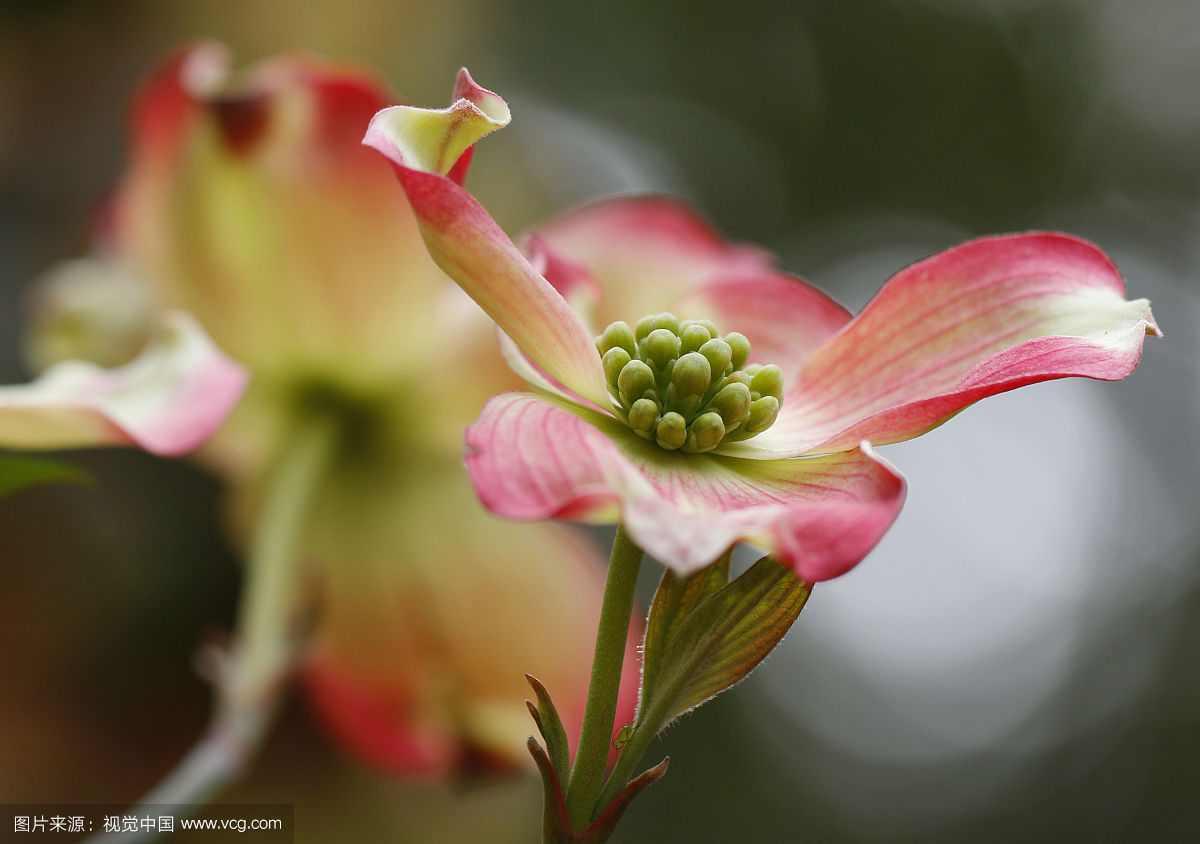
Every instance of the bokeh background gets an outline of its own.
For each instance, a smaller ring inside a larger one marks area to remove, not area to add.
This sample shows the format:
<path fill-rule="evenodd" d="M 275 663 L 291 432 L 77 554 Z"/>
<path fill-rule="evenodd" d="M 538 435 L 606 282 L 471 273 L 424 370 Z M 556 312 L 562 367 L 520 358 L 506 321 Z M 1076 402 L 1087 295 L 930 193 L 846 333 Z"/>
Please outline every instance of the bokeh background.
<path fill-rule="evenodd" d="M 653 189 L 685 195 L 730 236 L 768 245 L 784 263 L 857 309 L 896 268 L 975 234 L 1052 226 L 1098 241 L 1121 265 L 1133 296 L 1149 296 L 1169 339 L 1149 343 L 1143 367 L 1126 383 L 1057 382 L 989 400 L 924 439 L 886 450 L 910 477 L 910 501 L 896 528 L 859 569 L 817 590 L 787 641 L 749 681 L 674 727 L 655 752 L 672 754 L 672 773 L 631 811 L 619 842 L 1194 840 L 1200 831 L 1193 762 L 1200 753 L 1200 553 L 1197 373 L 1200 246 L 1200 6 L 1188 0 L 894 0 L 568 3 L 491 0 L 309 2 L 6 0 L 0 4 L 0 382 L 22 381 L 22 309 L 33 279 L 56 260 L 81 252 L 90 215 L 122 167 L 127 99 L 138 79 L 178 42 L 209 36 L 229 43 L 243 62 L 297 48 L 375 68 L 410 102 L 441 105 L 459 64 L 509 98 L 516 123 L 479 152 L 472 187 L 511 231 L 588 196 Z M 239 583 L 238 562 L 222 535 L 218 483 L 190 466 L 130 453 L 82 454 L 98 485 L 28 491 L 0 507 L 0 666 L 0 801 L 129 801 L 166 772 L 203 727 L 210 697 L 192 664 L 197 645 L 230 625 Z M 295 803 L 299 841 L 534 841 L 540 812 L 539 784 L 524 777 L 437 784 L 388 781 L 340 753 L 296 699 L 248 778 L 226 800 Z"/>

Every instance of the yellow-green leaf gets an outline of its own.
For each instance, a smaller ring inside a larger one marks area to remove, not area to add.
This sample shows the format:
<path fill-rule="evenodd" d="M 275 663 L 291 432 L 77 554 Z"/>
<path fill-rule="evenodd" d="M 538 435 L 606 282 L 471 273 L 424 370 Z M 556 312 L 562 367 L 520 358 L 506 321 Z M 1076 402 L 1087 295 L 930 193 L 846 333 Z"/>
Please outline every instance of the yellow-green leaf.
<path fill-rule="evenodd" d="M 770 557 L 764 557 L 737 579 L 712 592 L 714 573 L 706 570 L 684 582 L 671 585 L 663 597 L 671 603 L 663 609 L 654 640 L 648 624 L 646 664 L 655 666 L 644 680 L 637 729 L 658 732 L 671 721 L 739 682 L 765 658 L 791 627 L 807 600 L 811 587 Z"/>
<path fill-rule="evenodd" d="M 655 687 L 662 658 L 668 651 L 668 643 L 691 612 L 705 599 L 718 591 L 729 582 L 731 549 L 713 564 L 687 577 L 680 577 L 669 569 L 665 570 L 652 601 L 643 642 L 643 659 L 642 682 L 639 701 L 639 712 L 644 711 L 648 701 L 647 693 Z"/>

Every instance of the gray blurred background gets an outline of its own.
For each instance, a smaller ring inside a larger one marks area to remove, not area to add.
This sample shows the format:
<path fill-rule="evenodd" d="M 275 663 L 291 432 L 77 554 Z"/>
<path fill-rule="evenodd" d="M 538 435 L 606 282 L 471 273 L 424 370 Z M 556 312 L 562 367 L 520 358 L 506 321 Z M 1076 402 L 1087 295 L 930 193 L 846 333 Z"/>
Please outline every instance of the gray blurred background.
<path fill-rule="evenodd" d="M 1193 762 L 1200 753 L 1200 529 L 1196 517 L 1200 195 L 1200 3 L 1035 0 L 645 3 L 475 2 L 92 2 L 3 0 L 0 16 L 0 383 L 26 379 L 20 352 L 23 300 L 39 271 L 83 249 L 90 214 L 122 168 L 125 108 L 136 81 L 179 41 L 211 36 L 229 43 L 243 62 L 296 47 L 377 69 L 408 102 L 441 105 L 459 64 L 510 100 L 515 126 L 479 151 L 473 188 L 511 231 L 589 196 L 658 189 L 686 196 L 731 237 L 759 242 L 854 310 L 902 265 L 978 233 L 1059 228 L 1097 240 L 1124 270 L 1132 297 L 1149 296 L 1168 339 L 1149 343 L 1142 369 L 1121 385 L 1060 381 L 990 400 L 922 439 L 885 451 L 910 477 L 910 501 L 896 528 L 850 576 L 819 587 L 784 646 L 744 685 L 677 725 L 654 752 L 672 754 L 672 773 L 632 810 L 619 842 L 1194 840 L 1200 833 Z M 222 536 L 218 484 L 192 467 L 124 452 L 82 455 L 99 482 L 94 488 L 33 490 L 0 506 L 0 646 L 6 678 L 0 698 L 0 802 L 130 800 L 163 774 L 201 730 L 209 700 L 191 665 L 196 645 L 230 625 L 238 587 L 238 563 Z M 436 785 L 384 781 L 334 748 L 296 699 L 249 780 L 230 800 L 296 802 L 300 841 L 532 841 L 540 812 L 538 784 L 521 778 Z"/>

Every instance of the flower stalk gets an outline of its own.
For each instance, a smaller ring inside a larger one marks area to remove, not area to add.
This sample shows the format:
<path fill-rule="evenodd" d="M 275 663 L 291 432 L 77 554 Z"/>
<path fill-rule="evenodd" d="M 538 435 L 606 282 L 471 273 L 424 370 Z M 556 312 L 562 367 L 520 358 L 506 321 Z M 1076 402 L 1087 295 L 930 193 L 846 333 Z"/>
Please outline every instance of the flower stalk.
<path fill-rule="evenodd" d="M 305 420 L 294 436 L 290 449 L 276 468 L 253 543 L 233 649 L 226 664 L 218 664 L 214 679 L 217 689 L 216 710 L 206 733 L 169 775 L 143 797 L 135 809 L 165 805 L 197 807 L 205 803 L 223 787 L 236 779 L 262 743 L 276 710 L 283 679 L 293 662 L 294 618 L 302 601 L 298 558 L 305 521 L 310 515 L 314 498 L 337 448 L 339 429 L 334 419 L 318 415 Z M 153 840 L 158 833 L 148 831 L 142 834 L 103 834 L 91 837 L 94 844 L 111 841 L 131 842 Z"/>
<path fill-rule="evenodd" d="M 239 612 L 236 661 L 231 695 L 235 705 L 264 697 L 291 661 L 293 617 L 300 602 L 300 581 L 296 559 L 305 520 L 311 513 L 313 499 L 336 449 L 338 434 L 337 422 L 328 416 L 316 415 L 303 422 L 270 487 L 258 531 L 254 537 L 245 596 Z"/>
<path fill-rule="evenodd" d="M 636 585 L 643 555 L 642 550 L 619 524 L 614 540 L 599 623 L 591 676 L 580 738 L 567 790 L 566 802 L 573 827 L 582 828 L 590 821 L 603 785 L 612 735 Z"/>

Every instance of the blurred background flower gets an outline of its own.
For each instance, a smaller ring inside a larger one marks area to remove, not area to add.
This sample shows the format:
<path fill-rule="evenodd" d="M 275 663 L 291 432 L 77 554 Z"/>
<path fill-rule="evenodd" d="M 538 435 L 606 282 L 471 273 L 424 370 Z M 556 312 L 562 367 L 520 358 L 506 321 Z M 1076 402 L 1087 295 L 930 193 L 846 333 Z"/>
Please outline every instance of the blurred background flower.
<path fill-rule="evenodd" d="M 59 359 L 91 355 L 107 361 L 128 348 L 157 305 L 186 309 L 253 375 L 246 396 L 200 457 L 230 483 L 235 537 L 248 561 L 229 664 L 217 677 L 222 705 L 213 733 L 244 733 L 226 724 L 260 724 L 292 662 L 307 680 L 316 705 L 336 735 L 367 761 L 402 777 L 460 774 L 464 768 L 529 766 L 526 672 L 560 689 L 559 704 L 569 734 L 579 732 L 603 577 L 598 556 L 584 540 L 564 530 L 517 530 L 483 514 L 459 468 L 464 430 L 485 399 L 517 382 L 498 358 L 492 325 L 432 264 L 385 164 L 359 142 L 374 112 L 393 101 L 386 90 L 365 75 L 292 54 L 272 58 L 234 76 L 229 54 L 218 43 L 182 47 L 151 74 L 133 100 L 131 161 L 105 210 L 92 259 L 71 259 L 37 288 L 30 333 L 34 365 L 58 365 Z M 235 769 L 251 754 L 260 727 L 223 741 Z M 637 665 L 631 658 L 623 717 L 632 713 Z"/>
<path fill-rule="evenodd" d="M 20 381 L 21 302 L 35 276 L 59 257 L 80 253 L 90 214 L 122 168 L 125 104 L 137 80 L 181 40 L 217 36 L 247 60 L 298 47 L 375 69 L 411 103 L 443 102 L 446 81 L 462 63 L 511 101 L 515 125 L 479 151 L 497 166 L 476 167 L 471 190 L 514 232 L 579 199 L 616 191 L 667 189 L 693 201 L 730 237 L 770 245 L 786 269 L 803 275 L 857 311 L 887 272 L 975 234 L 1047 226 L 1095 239 L 1118 262 L 1137 294 L 1151 297 L 1168 340 L 1149 346 L 1142 370 L 1121 385 L 1062 382 L 998 398 L 964 414 L 938 436 L 889 449 L 911 481 L 905 518 L 855 573 L 818 589 L 798 624 L 762 672 L 675 728 L 663 743 L 677 767 L 651 802 L 632 808 L 619 840 L 791 840 L 799 828 L 815 840 L 1051 840 L 1067 838 L 1186 837 L 1199 831 L 1189 773 L 1199 747 L 1200 682 L 1193 669 L 1200 638 L 1200 534 L 1195 527 L 1200 409 L 1196 400 L 1200 102 L 1194 96 L 1200 9 L 1184 0 L 972 0 L 951 5 L 917 0 L 652 4 L 622 0 L 597 8 L 539 0 L 478 3 L 280 3 L 7 2 L 0 23 L 0 382 Z M 128 799 L 165 772 L 202 725 L 209 697 L 187 662 L 203 633 L 230 626 L 239 568 L 220 531 L 217 483 L 197 470 L 132 453 L 84 457 L 102 489 L 31 490 L 1 510 L 8 609 L 0 625 L 11 677 L 0 700 L 0 739 L 6 748 L 5 799 Z M 396 784 L 334 754 L 296 705 L 237 799 L 296 801 L 300 841 L 349 840 L 528 840 L 541 812 L 536 781 L 481 787 Z"/>

